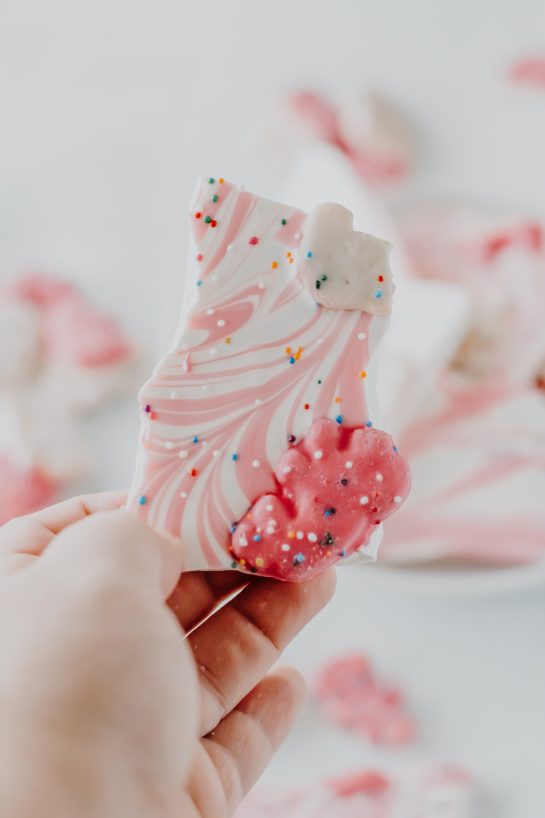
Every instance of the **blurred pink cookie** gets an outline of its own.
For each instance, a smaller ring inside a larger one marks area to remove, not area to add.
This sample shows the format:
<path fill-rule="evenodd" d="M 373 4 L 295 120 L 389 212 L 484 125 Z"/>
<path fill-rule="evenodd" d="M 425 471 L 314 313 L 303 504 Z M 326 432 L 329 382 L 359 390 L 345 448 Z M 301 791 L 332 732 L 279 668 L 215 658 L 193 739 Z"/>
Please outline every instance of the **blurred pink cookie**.
<path fill-rule="evenodd" d="M 404 714 L 402 697 L 398 688 L 385 683 L 377 678 L 368 658 L 360 653 L 353 653 L 331 661 L 324 665 L 320 671 L 314 687 L 314 694 L 322 713 L 339 727 L 355 732 L 364 738 L 376 744 L 400 745 L 412 740 L 414 733 L 413 722 Z"/>

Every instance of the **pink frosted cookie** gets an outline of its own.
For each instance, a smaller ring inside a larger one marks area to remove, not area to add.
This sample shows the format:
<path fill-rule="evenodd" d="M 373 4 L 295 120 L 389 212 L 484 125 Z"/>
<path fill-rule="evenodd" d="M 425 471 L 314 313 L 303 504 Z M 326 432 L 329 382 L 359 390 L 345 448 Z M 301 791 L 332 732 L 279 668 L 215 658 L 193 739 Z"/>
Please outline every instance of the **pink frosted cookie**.
<path fill-rule="evenodd" d="M 193 239 L 184 303 L 185 316 L 171 348 L 141 392 L 142 435 L 128 509 L 184 542 L 188 570 L 232 568 L 293 581 L 305 579 L 331 564 L 356 552 L 374 557 L 383 520 L 399 506 L 409 490 L 408 466 L 387 434 L 373 427 L 376 411 L 372 389 L 375 368 L 372 354 L 385 329 L 391 307 L 392 287 L 388 243 L 353 230 L 351 213 L 337 204 L 321 205 L 310 214 L 255 196 L 220 178 L 200 181 L 190 215 Z"/>
<path fill-rule="evenodd" d="M 414 732 L 413 724 L 403 711 L 403 703 L 400 691 L 395 687 L 385 683 L 377 678 L 367 657 L 360 653 L 353 653 L 329 662 L 321 669 L 315 684 L 315 696 L 324 715 L 338 726 L 355 732 L 373 743 L 391 745 L 401 745 L 412 739 Z"/>

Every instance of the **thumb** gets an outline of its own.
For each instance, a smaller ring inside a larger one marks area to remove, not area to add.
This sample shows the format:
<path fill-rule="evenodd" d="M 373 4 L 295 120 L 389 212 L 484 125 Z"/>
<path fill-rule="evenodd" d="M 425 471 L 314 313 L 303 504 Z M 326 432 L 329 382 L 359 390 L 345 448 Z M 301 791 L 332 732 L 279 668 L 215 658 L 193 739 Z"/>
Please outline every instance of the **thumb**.
<path fill-rule="evenodd" d="M 166 600 L 176 586 L 183 568 L 183 549 L 181 544 L 158 534 L 143 521 L 123 510 L 94 514 L 66 528 L 52 540 L 35 567 L 45 570 L 59 570 L 66 574 L 112 583 L 135 584 L 162 594 Z"/>

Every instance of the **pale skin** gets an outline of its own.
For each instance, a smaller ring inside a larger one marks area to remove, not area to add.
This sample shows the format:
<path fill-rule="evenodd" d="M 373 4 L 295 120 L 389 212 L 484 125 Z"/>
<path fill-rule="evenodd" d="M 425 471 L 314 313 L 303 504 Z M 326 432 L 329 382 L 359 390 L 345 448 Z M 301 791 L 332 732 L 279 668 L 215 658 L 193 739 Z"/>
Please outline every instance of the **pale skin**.
<path fill-rule="evenodd" d="M 151 531 L 144 523 L 120 510 L 125 498 L 121 492 L 75 498 L 0 527 L 0 815 L 19 818 L 229 818 L 246 792 L 251 788 L 290 729 L 305 694 L 301 678 L 293 668 L 271 670 L 286 645 L 327 602 L 334 591 L 334 576 L 331 572 L 299 585 L 245 577 L 235 572 L 182 573 L 183 555 L 180 546 Z M 232 594 L 237 595 L 217 611 L 218 604 Z"/>

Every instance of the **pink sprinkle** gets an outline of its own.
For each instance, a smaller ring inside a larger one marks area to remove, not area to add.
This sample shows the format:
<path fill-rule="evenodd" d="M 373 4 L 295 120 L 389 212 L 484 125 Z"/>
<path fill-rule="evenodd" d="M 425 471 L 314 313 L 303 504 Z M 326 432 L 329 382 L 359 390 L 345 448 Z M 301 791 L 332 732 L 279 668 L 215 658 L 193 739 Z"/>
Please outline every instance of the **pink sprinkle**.
<path fill-rule="evenodd" d="M 252 236 L 249 240 L 249 244 L 252 245 L 257 245 L 259 241 L 258 237 L 256 236 Z"/>
<path fill-rule="evenodd" d="M 203 255 L 199 253 L 196 257 L 196 260 L 200 262 L 203 260 Z"/>
<path fill-rule="evenodd" d="M 183 364 L 183 371 L 187 373 L 191 373 L 191 363 L 190 354 L 186 353 L 184 357 Z"/>

